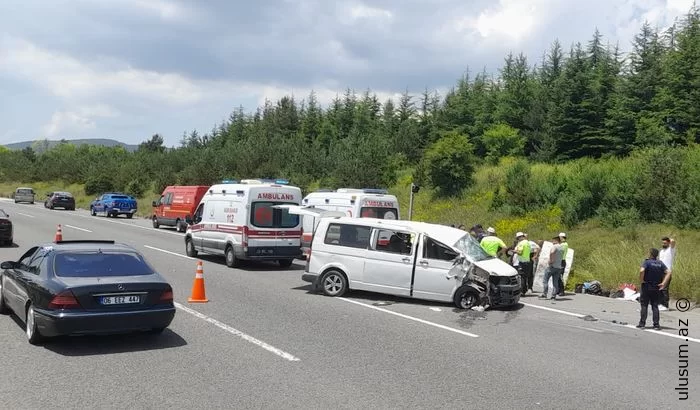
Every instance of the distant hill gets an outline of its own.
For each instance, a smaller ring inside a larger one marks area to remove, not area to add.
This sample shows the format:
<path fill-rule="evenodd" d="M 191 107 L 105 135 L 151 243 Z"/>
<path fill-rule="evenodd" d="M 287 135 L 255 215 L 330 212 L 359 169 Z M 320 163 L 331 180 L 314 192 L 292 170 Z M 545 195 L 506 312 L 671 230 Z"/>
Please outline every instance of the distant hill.
<path fill-rule="evenodd" d="M 106 147 L 122 146 L 128 151 L 134 151 L 138 149 L 138 145 L 127 144 L 111 139 L 77 139 L 73 140 L 42 140 L 26 141 L 8 144 L 3 145 L 12 150 L 20 150 L 31 146 L 38 154 L 57 145 L 64 142 L 78 146 L 86 144 L 91 145 L 108 146 Z"/>

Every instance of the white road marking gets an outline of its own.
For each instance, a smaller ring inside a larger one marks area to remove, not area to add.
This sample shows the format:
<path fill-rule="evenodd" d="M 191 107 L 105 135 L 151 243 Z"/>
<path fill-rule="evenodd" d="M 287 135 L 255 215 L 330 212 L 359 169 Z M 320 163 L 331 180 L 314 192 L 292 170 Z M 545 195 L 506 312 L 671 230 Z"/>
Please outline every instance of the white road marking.
<path fill-rule="evenodd" d="M 698 343 L 700 343 L 700 339 L 692 338 L 678 335 L 656 330 L 650 329 L 646 328 L 648 329 L 643 329 L 644 330 L 643 331 L 661 335 L 675 338 L 687 341 Z M 641 329 L 637 329 L 634 325 L 628 325 L 630 324 L 626 325 L 622 325 L 625 327 L 637 330 L 643 330 Z"/>
<path fill-rule="evenodd" d="M 183 234 L 166 230 L 153 228 L 154 227 L 147 227 L 130 223 L 128 223 L 111 219 L 107 219 L 106 217 L 102 217 L 96 216 L 94 217 L 90 215 L 74 215 L 78 217 L 85 218 L 94 220 L 127 226 L 137 228 L 148 230 L 152 232 L 158 232 L 167 234 L 176 235 L 182 238 L 184 238 Z"/>
<path fill-rule="evenodd" d="M 478 335 L 460 330 L 414 317 L 395 312 L 385 309 L 367 304 L 353 300 L 341 297 L 337 299 L 369 308 L 411 320 L 431 326 L 437 327 L 438 328 L 474 338 L 479 337 Z"/>
<path fill-rule="evenodd" d="M 553 312 L 567 315 L 576 317 L 581 318 L 585 317 L 586 315 L 569 312 L 562 310 L 547 307 L 543 306 L 520 302 L 522 304 L 526 306 L 544 310 Z"/>
<path fill-rule="evenodd" d="M 642 331 L 664 336 L 675 338 L 691 342 L 700 343 L 700 339 L 691 338 L 682 336 L 675 334 L 669 333 L 662 331 L 658 331 L 651 329 L 638 329 L 633 325 L 628 324 L 626 325 L 618 325 L 623 327 Z M 586 315 L 569 312 L 562 310 L 531 304 L 520 302 L 526 306 L 549 311 L 554 312 L 576 317 L 581 318 L 585 317 Z M 609 321 L 601 321 L 606 323 Z"/>
<path fill-rule="evenodd" d="M 120 221 L 97 216 L 94 217 L 90 215 L 83 215 L 71 213 L 67 215 L 101 221 L 109 223 L 122 225 L 161 233 L 175 235 L 181 237 L 185 236 L 181 233 L 171 231 L 162 229 L 158 229 Z M 38 207 L 35 209 L 40 209 L 47 212 L 54 212 L 50 210 L 42 207 Z M 19 214 L 29 217 L 34 218 L 34 216 L 17 212 Z M 10 201 L 14 201 L 11 199 L 6 198 L 5 200 Z M 85 210 L 89 212 L 89 209 Z"/>
<path fill-rule="evenodd" d="M 154 247 L 148 245 L 144 245 L 144 247 L 150 249 L 158 251 L 176 256 L 193 260 L 197 258 L 195 258 L 185 255 L 179 254 L 175 252 L 170 251 Z"/>
<path fill-rule="evenodd" d="M 74 229 L 85 232 L 92 233 L 93 231 L 86 229 L 71 225 L 67 224 L 64 224 L 63 226 Z"/>
<path fill-rule="evenodd" d="M 289 361 L 300 361 L 300 359 L 282 350 L 268 344 L 219 321 L 190 308 L 175 302 L 175 306 L 178 308 L 220 328 L 251 343 L 260 347 L 272 353 Z"/>
<path fill-rule="evenodd" d="M 21 212 L 17 212 L 17 214 L 27 217 L 31 218 L 35 218 L 35 216 L 28 214 L 23 213 Z"/>
<path fill-rule="evenodd" d="M 431 307 L 430 310 L 438 312 L 443 311 L 439 308 L 435 307 Z"/>

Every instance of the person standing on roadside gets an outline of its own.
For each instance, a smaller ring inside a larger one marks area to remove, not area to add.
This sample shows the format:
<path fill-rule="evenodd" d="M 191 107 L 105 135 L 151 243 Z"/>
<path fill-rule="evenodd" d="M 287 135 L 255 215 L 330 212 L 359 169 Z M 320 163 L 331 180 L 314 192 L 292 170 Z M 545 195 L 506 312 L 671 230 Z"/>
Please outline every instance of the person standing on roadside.
<path fill-rule="evenodd" d="M 532 291 L 534 277 L 533 275 L 531 255 L 531 247 L 530 242 L 522 231 L 515 234 L 517 243 L 518 242 L 515 248 L 515 252 L 518 258 L 518 265 L 520 270 L 522 270 L 524 278 L 522 285 L 522 294 L 526 294 L 528 290 Z"/>
<path fill-rule="evenodd" d="M 553 291 L 550 299 L 555 300 L 557 295 L 559 295 L 559 278 L 565 269 L 562 267 L 563 253 L 563 249 L 560 243 L 560 236 L 555 236 L 552 240 L 553 244 L 550 250 L 549 259 L 549 264 L 545 270 L 543 281 L 543 293 L 538 297 L 545 299 L 548 297 L 549 283 L 550 278 L 552 279 Z"/>
<path fill-rule="evenodd" d="M 531 249 L 531 256 L 533 276 L 533 282 L 534 280 L 534 273 L 536 269 L 541 248 L 536 242 L 528 239 L 528 235 L 529 234 L 525 233 L 525 238 L 529 241 Z"/>
<path fill-rule="evenodd" d="M 666 236 L 662 238 L 662 248 L 659 252 L 659 260 L 663 262 L 672 275 L 676 248 L 675 249 L 676 243 L 675 239 Z M 668 310 L 670 298 L 669 291 L 672 276 L 669 276 L 668 282 L 662 290 L 663 297 L 660 303 L 663 308 L 662 310 Z"/>
<path fill-rule="evenodd" d="M 662 301 L 663 295 L 662 291 L 666 286 L 671 276 L 671 272 L 663 262 L 658 259 L 659 255 L 659 250 L 653 247 L 649 252 L 649 258 L 644 260 L 640 268 L 640 286 L 641 290 L 639 299 L 641 304 L 640 315 L 640 321 L 636 328 L 645 328 L 648 311 L 648 305 L 651 304 L 652 312 L 653 328 L 656 330 L 661 330 L 660 323 L 660 317 L 658 305 Z"/>
<path fill-rule="evenodd" d="M 561 245 L 562 251 L 562 261 L 561 266 L 562 270 L 558 280 L 558 292 L 559 290 L 558 296 L 565 296 L 565 287 L 563 281 L 564 273 L 566 265 L 566 258 L 568 251 L 568 246 L 566 233 L 562 232 L 559 235 L 559 240 Z"/>
<path fill-rule="evenodd" d="M 488 235 L 481 239 L 480 244 L 482 248 L 485 252 L 491 256 L 497 257 L 501 257 L 505 251 L 507 247 L 505 243 L 501 239 L 496 236 L 496 232 L 493 227 L 489 227 L 487 230 Z"/>

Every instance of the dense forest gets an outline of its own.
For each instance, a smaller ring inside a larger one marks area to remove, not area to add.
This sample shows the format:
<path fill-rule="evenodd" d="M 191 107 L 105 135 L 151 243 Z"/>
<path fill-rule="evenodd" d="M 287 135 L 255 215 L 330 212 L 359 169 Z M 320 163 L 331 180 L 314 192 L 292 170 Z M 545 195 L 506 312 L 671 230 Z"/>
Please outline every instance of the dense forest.
<path fill-rule="evenodd" d="M 506 166 L 507 181 L 494 187 L 493 207 L 508 207 L 513 214 L 537 207 L 561 206 L 566 224 L 574 224 L 603 211 L 627 218 L 675 223 L 680 226 L 700 226 L 700 155 L 695 145 L 700 142 L 700 13 L 696 8 L 663 33 L 645 23 L 625 54 L 596 31 L 588 41 L 565 46 L 556 40 L 541 58 L 509 53 L 498 74 L 468 71 L 445 96 L 428 89 L 416 96 L 406 92 L 397 100 L 380 101 L 370 90 L 359 93 L 349 89 L 323 108 L 312 93 L 302 100 L 288 96 L 247 113 L 242 106 L 232 112 L 228 120 L 207 131 L 185 132 L 178 148 L 166 148 L 159 134 L 145 140 L 134 153 L 119 148 L 62 144 L 39 154 L 31 149 L 0 152 L 0 180 L 23 182 L 47 180 L 86 184 L 87 194 L 113 189 L 140 195 L 170 184 L 209 184 L 224 178 L 261 177 L 285 177 L 298 187 L 385 187 L 395 185 L 399 171 L 411 170 L 415 181 L 442 196 L 458 195 L 470 186 L 475 168 L 484 165 L 497 166 L 504 157 L 522 159 Z M 559 164 L 576 162 L 579 172 L 559 176 L 555 173 L 535 182 L 532 170 L 540 163 Z"/>

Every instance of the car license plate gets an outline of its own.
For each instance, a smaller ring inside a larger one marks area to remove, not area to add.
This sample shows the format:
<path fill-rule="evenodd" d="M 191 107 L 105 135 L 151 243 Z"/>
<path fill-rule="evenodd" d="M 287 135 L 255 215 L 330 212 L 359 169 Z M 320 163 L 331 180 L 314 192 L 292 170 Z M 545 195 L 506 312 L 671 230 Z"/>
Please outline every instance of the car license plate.
<path fill-rule="evenodd" d="M 104 305 L 133 304 L 140 303 L 140 297 L 135 295 L 127 295 L 125 296 L 105 296 L 101 297 L 101 304 Z"/>

